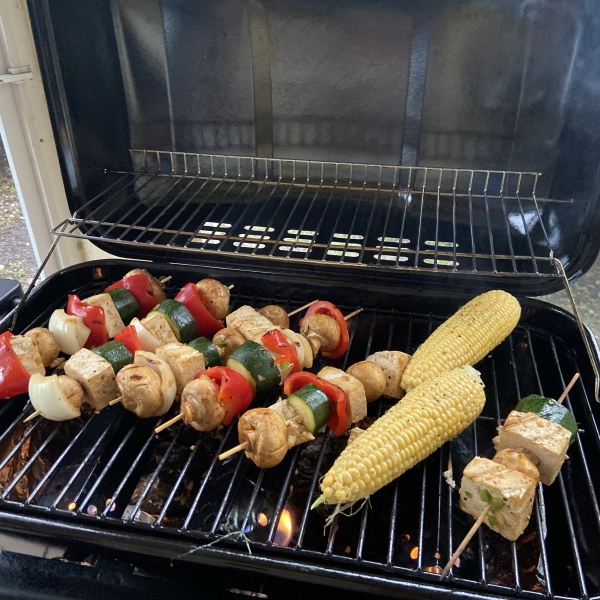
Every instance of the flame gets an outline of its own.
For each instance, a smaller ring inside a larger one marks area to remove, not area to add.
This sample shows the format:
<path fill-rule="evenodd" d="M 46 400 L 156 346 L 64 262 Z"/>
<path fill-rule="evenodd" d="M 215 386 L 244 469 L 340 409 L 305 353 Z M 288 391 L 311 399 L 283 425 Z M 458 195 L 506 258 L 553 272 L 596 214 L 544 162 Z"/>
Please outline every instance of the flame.
<path fill-rule="evenodd" d="M 425 571 L 436 574 L 441 574 L 442 572 L 442 568 L 438 565 L 432 565 L 434 566 L 429 566 L 425 567 Z"/>
<path fill-rule="evenodd" d="M 415 560 L 418 558 L 419 554 L 419 549 L 416 545 L 411 551 L 410 554 L 410 558 L 414 560 Z"/>
<path fill-rule="evenodd" d="M 284 508 L 282 512 L 279 520 L 275 537 L 273 543 L 279 546 L 288 546 L 291 541 L 293 530 L 292 517 L 290 511 Z"/>
<path fill-rule="evenodd" d="M 256 520 L 259 525 L 264 526 L 268 525 L 268 517 L 263 513 L 259 513 Z"/>
<path fill-rule="evenodd" d="M 73 511 L 77 508 L 77 504 L 75 502 L 71 502 L 68 506 L 68 510 Z"/>

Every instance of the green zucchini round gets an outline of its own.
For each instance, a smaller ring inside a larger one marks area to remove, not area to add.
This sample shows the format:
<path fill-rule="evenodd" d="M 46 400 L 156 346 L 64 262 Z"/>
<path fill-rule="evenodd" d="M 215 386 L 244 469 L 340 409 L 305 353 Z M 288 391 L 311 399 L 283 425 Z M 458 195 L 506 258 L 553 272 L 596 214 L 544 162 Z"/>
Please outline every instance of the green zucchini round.
<path fill-rule="evenodd" d="M 287 398 L 288 403 L 295 408 L 302 418 L 302 424 L 309 432 L 314 433 L 325 426 L 331 414 L 332 409 L 330 401 L 326 394 L 313 384 L 308 384 L 298 390 Z"/>
<path fill-rule="evenodd" d="M 564 406 L 553 399 L 541 396 L 536 394 L 533 394 L 521 399 L 515 408 L 518 412 L 532 412 L 545 419 L 558 424 L 562 426 L 571 433 L 571 437 L 570 444 L 575 441 L 579 429 L 576 421 L 572 413 Z"/>
<path fill-rule="evenodd" d="M 187 343 L 189 346 L 202 353 L 204 357 L 205 368 L 208 368 L 221 365 L 221 358 L 216 345 L 212 343 L 212 341 L 204 337 L 199 337 Z"/>
<path fill-rule="evenodd" d="M 169 299 L 165 299 L 150 312 L 159 312 L 166 318 L 175 336 L 179 342 L 187 343 L 198 337 L 196 322 L 186 307 L 181 303 L 175 300 Z"/>
<path fill-rule="evenodd" d="M 133 295 L 127 290 L 123 288 L 115 288 L 107 291 L 111 298 L 124 324 L 128 325 L 132 319 L 138 316 L 139 312 L 139 306 Z"/>
<path fill-rule="evenodd" d="M 245 377 L 253 388 L 257 393 L 273 391 L 278 388 L 281 382 L 279 370 L 274 364 L 274 360 L 270 353 L 263 347 L 259 344 L 253 341 L 248 341 L 240 346 L 232 353 L 227 362 L 226 366 L 236 371 Z"/>
<path fill-rule="evenodd" d="M 113 340 L 92 349 L 94 353 L 108 361 L 116 374 L 125 366 L 134 362 L 134 356 L 124 344 L 115 340 Z"/>

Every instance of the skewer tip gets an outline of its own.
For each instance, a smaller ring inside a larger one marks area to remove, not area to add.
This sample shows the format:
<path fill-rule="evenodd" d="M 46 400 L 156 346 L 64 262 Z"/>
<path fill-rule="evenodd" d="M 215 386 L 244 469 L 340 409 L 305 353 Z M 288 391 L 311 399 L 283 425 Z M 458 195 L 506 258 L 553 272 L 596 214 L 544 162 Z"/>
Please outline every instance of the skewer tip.
<path fill-rule="evenodd" d="M 218 458 L 221 460 L 221 461 L 237 453 L 245 450 L 248 448 L 249 444 L 248 442 L 244 442 L 220 454 Z"/>
<path fill-rule="evenodd" d="M 33 413 L 23 420 L 23 423 L 26 423 L 32 420 L 41 414 L 40 411 L 37 410 L 33 412 Z"/>
<path fill-rule="evenodd" d="M 179 414 L 154 429 L 155 433 L 159 433 L 164 430 L 170 427 L 170 426 L 183 419 L 183 415 L 184 414 L 180 413 Z"/>

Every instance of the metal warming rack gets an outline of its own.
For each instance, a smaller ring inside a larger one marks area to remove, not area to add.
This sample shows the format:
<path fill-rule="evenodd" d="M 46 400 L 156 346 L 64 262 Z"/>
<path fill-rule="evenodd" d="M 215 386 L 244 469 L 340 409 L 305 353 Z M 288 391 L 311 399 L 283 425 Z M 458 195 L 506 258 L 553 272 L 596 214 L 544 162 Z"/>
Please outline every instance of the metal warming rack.
<path fill-rule="evenodd" d="M 578 204 L 574 201 L 536 197 L 536 189 L 540 173 L 378 165 L 183 153 L 151 150 L 130 150 L 132 170 L 105 170 L 105 189 L 52 230 L 55 235 L 132 247 L 137 251 L 162 251 L 167 257 L 194 254 L 201 256 L 227 255 L 273 261 L 294 261 L 330 267 L 364 269 L 375 268 L 380 272 L 403 271 L 426 276 L 445 274 L 519 278 L 562 279 L 594 370 L 596 400 L 600 390 L 600 376 L 561 261 L 556 257 L 541 213 L 553 204 Z"/>

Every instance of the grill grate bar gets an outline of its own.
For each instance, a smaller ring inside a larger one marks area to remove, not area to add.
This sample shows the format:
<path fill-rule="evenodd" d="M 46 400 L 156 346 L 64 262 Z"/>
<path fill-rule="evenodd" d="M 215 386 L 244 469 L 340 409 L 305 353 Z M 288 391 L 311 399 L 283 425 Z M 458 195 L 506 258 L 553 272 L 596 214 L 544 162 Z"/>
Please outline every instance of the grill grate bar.
<path fill-rule="evenodd" d="M 527 276 L 561 277 L 553 261 L 541 203 L 569 204 L 573 201 L 541 199 L 535 195 L 537 173 L 527 173 L 376 165 L 157 152 L 131 150 L 134 170 L 106 172 L 111 179 L 104 192 L 95 195 L 77 213 L 52 231 L 57 235 L 133 246 L 215 255 L 225 253 L 270 260 L 299 260 L 322 264 L 355 267 L 373 265 L 388 270 Z M 227 226 L 228 232 L 218 231 L 212 218 Z M 508 212 L 506 201 L 515 202 L 515 211 Z M 389 193 L 388 202 L 379 201 Z"/>

